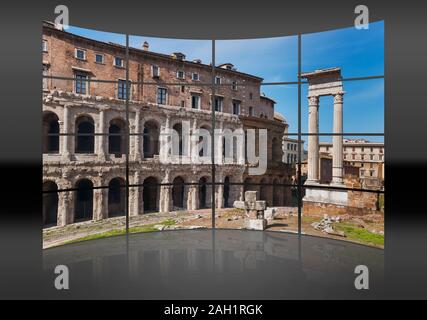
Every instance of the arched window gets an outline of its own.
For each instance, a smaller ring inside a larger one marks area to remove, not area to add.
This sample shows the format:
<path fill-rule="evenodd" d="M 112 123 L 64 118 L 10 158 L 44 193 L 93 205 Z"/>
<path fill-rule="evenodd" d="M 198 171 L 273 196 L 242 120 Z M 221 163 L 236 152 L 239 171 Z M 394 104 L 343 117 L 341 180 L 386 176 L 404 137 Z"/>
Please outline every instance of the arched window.
<path fill-rule="evenodd" d="M 59 121 L 58 117 L 55 113 L 51 112 L 46 112 L 43 116 L 43 153 L 59 153 Z"/>
<path fill-rule="evenodd" d="M 108 217 L 122 216 L 125 215 L 125 195 L 126 197 L 125 190 L 125 179 L 118 177 L 112 179 L 109 183 L 108 190 Z"/>
<path fill-rule="evenodd" d="M 58 201 L 58 193 L 56 192 L 58 188 L 55 182 L 51 181 L 47 181 L 43 183 L 43 191 L 49 191 L 49 193 L 43 193 L 43 226 L 48 227 L 57 225 Z"/>
<path fill-rule="evenodd" d="M 184 209 L 184 188 L 185 190 L 184 179 L 181 177 L 176 177 L 173 181 L 172 193 L 172 197 L 174 210 L 178 209 Z"/>
<path fill-rule="evenodd" d="M 144 157 L 147 158 L 153 158 L 154 156 L 159 154 L 159 128 L 158 124 L 154 121 L 150 120 L 150 121 L 146 122 L 144 126 L 143 139 L 143 147 Z"/>
<path fill-rule="evenodd" d="M 94 153 L 94 122 L 91 116 L 81 116 L 76 119 L 75 125 L 77 134 L 75 138 L 75 153 Z"/>
<path fill-rule="evenodd" d="M 74 220 L 75 222 L 87 220 L 91 220 L 93 217 L 93 184 L 90 180 L 86 179 L 80 179 L 76 184 L 76 190 L 77 188 L 75 199 L 75 205 Z"/>
<path fill-rule="evenodd" d="M 207 183 L 208 179 L 205 177 L 201 177 L 198 184 L 198 191 L 199 205 L 199 209 L 202 209 L 207 208 Z"/>
<path fill-rule="evenodd" d="M 208 151 L 210 146 L 208 145 L 210 141 L 209 139 L 208 132 L 210 132 L 210 128 L 206 126 L 202 126 L 199 131 L 199 157 L 207 157 L 208 155 Z"/>
<path fill-rule="evenodd" d="M 178 123 L 173 126 L 174 133 L 173 131 L 172 144 L 173 155 L 180 156 L 184 155 L 183 154 L 183 145 L 182 128 L 182 124 Z"/>
<path fill-rule="evenodd" d="M 126 138 L 124 134 L 125 132 L 125 121 L 119 118 L 117 118 L 110 121 L 109 130 L 109 153 L 112 154 L 121 155 L 125 153 L 125 138 Z"/>

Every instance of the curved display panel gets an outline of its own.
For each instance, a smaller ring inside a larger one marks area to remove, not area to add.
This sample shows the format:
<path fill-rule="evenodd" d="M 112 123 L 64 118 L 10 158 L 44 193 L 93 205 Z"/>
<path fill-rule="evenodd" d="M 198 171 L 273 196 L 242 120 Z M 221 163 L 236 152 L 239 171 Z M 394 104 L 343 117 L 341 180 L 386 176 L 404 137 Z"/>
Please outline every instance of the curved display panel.
<path fill-rule="evenodd" d="M 313 234 L 382 247 L 384 243 L 384 69 L 383 22 L 373 23 L 368 31 L 349 28 L 312 34 L 260 39 L 230 40 L 184 40 L 113 34 L 73 27 L 65 31 L 46 21 L 43 25 L 43 247 L 47 248 L 67 243 L 124 234 L 184 229 L 242 229 Z M 374 235 L 358 232 L 364 228 Z"/>

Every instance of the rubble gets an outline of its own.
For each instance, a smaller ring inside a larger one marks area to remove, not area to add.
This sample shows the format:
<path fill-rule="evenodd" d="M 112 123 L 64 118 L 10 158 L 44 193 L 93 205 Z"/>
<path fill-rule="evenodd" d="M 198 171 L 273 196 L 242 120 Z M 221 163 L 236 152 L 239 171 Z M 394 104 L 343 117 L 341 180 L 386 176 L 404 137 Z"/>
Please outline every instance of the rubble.
<path fill-rule="evenodd" d="M 329 216 L 325 214 L 323 218 L 320 222 L 314 222 L 310 225 L 314 228 L 328 234 L 333 235 L 344 237 L 346 237 L 345 233 L 342 231 L 335 230 L 333 227 L 333 222 L 341 222 L 341 218 L 339 216 L 333 217 L 329 217 Z"/>

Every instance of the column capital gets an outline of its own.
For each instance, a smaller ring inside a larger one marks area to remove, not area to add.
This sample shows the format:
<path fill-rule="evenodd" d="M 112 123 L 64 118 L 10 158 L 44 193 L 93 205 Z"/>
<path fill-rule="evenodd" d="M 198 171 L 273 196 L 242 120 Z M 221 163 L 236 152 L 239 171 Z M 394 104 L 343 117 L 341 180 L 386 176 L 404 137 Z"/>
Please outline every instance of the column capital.
<path fill-rule="evenodd" d="M 335 94 L 334 97 L 334 103 L 342 103 L 343 101 L 344 92 L 339 92 Z"/>
<path fill-rule="evenodd" d="M 309 104 L 309 106 L 318 106 L 319 102 L 319 96 L 317 96 L 311 95 L 313 96 L 308 96 Z"/>

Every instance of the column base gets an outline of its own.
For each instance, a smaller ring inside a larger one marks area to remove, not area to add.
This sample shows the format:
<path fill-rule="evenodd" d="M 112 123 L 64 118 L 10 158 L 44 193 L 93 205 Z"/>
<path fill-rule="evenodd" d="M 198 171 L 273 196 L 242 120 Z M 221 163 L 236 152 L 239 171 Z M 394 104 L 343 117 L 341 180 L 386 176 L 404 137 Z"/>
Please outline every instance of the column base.
<path fill-rule="evenodd" d="M 305 191 L 305 196 L 303 199 L 303 201 L 320 203 L 337 205 L 344 206 L 348 206 L 348 194 L 347 190 L 342 190 L 320 189 L 312 189 L 307 187 Z M 325 185 L 325 187 L 331 186 L 333 185 Z"/>

